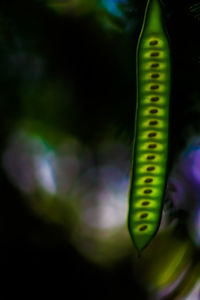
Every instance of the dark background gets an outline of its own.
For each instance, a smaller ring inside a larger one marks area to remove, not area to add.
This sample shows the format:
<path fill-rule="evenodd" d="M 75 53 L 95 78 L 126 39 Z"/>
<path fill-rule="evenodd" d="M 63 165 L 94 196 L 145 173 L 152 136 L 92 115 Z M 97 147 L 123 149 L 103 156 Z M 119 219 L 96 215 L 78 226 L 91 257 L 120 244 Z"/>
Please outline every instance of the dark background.
<path fill-rule="evenodd" d="M 144 9 L 146 1 L 130 1 L 129 6 L 133 8 L 126 15 L 128 21 L 134 20 L 134 25 L 128 30 L 123 29 L 123 25 L 116 19 L 111 20 L 122 27 L 122 31 L 110 31 L 102 28 L 101 23 L 96 21 L 96 14 L 90 13 L 78 16 L 67 14 L 58 14 L 47 7 L 45 2 L 32 0 L 26 1 L 0 1 L 0 43 L 1 121 L 0 133 L 2 154 L 8 138 L 15 128 L 16 122 L 26 114 L 27 118 L 37 118 L 44 121 L 52 127 L 71 134 L 95 151 L 99 140 L 105 137 L 122 141 L 130 148 L 133 136 L 135 105 L 135 51 L 138 37 L 141 27 Z M 64 231 L 61 226 L 49 223 L 36 215 L 26 203 L 24 195 L 13 185 L 3 168 L 1 168 L 0 248 L 2 285 L 9 284 L 3 299 L 9 299 L 11 292 L 27 299 L 33 294 L 37 297 L 47 297 L 53 294 L 56 299 L 76 297 L 98 297 L 114 299 L 118 296 L 125 298 L 147 299 L 145 288 L 137 279 L 137 275 L 131 254 L 112 267 L 105 268 L 95 265 L 79 254 L 67 239 Z M 192 1 L 165 1 L 164 9 L 172 56 L 172 88 L 170 126 L 170 154 L 169 169 L 173 166 L 178 155 L 186 144 L 190 136 L 200 134 L 200 101 L 199 96 L 200 60 L 199 21 L 189 10 Z M 71 103 L 66 107 L 64 100 L 56 103 L 54 113 L 48 113 L 50 108 L 48 103 L 32 102 L 28 105 L 21 99 L 25 88 L 38 80 L 45 80 L 45 76 L 72 87 L 75 94 Z M 31 62 L 31 53 L 38 55 L 46 64 L 44 79 L 40 79 Z"/>

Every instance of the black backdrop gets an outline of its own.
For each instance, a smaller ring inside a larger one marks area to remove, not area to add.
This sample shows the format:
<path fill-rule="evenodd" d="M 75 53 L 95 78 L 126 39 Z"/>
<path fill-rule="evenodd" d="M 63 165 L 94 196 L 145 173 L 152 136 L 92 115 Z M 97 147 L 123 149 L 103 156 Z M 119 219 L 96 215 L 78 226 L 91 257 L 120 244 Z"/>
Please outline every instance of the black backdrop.
<path fill-rule="evenodd" d="M 135 109 L 135 50 L 143 16 L 145 1 L 137 1 L 134 15 L 129 14 L 129 18 L 135 18 L 136 25 L 133 31 L 118 33 L 109 33 L 101 29 L 101 25 L 95 23 L 95 15 L 89 14 L 75 18 L 70 15 L 58 15 L 46 7 L 42 1 L 24 1 L 0 1 L 0 12 L 1 54 L 0 61 L 1 101 L 1 150 L 3 151 L 8 138 L 14 129 L 16 120 L 22 116 L 24 112 L 19 91 L 23 90 L 23 86 L 33 79 L 34 75 L 28 75 L 26 68 L 19 63 L 13 64 L 10 57 L 22 50 L 26 52 L 33 52 L 42 57 L 47 62 L 47 70 L 52 77 L 75 87 L 76 93 L 75 101 L 70 104 L 70 112 L 67 123 L 69 132 L 85 143 L 95 148 L 96 143 L 106 132 L 110 133 L 113 123 L 116 130 L 114 139 L 122 139 L 130 148 L 133 135 L 133 121 Z M 33 213 L 24 200 L 24 196 L 13 185 L 2 167 L 0 176 L 1 192 L 0 227 L 0 247 L 2 286 L 7 285 L 3 299 L 10 299 L 11 294 L 29 299 L 34 292 L 36 298 L 46 298 L 53 294 L 56 299 L 76 297 L 98 297 L 114 299 L 118 296 L 125 298 L 146 299 L 145 289 L 138 284 L 132 261 L 132 256 L 128 257 L 113 267 L 106 269 L 96 266 L 83 257 L 67 242 L 64 231 L 61 227 L 47 223 Z M 189 11 L 189 1 L 165 1 L 166 21 L 170 41 L 172 57 L 172 85 L 170 151 L 170 168 L 174 163 L 177 156 L 186 144 L 188 137 L 192 134 L 199 134 L 200 128 L 200 92 L 199 88 L 200 62 L 199 20 Z M 60 130 L 66 126 L 65 103 L 61 103 L 62 108 L 53 122 Z M 45 114 L 47 107 L 41 112 L 36 109 L 32 116 L 41 114 L 41 119 Z"/>

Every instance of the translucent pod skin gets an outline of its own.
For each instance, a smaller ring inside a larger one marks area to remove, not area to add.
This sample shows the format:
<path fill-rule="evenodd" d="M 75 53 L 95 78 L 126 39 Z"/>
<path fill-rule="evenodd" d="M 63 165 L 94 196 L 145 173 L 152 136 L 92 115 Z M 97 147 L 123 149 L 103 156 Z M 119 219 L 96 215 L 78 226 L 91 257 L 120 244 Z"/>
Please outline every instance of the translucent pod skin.
<path fill-rule="evenodd" d="M 138 41 L 137 52 L 137 101 L 135 131 L 135 136 L 133 146 L 133 155 L 129 197 L 128 225 L 130 234 L 135 245 L 139 253 L 147 246 L 158 230 L 161 218 L 163 197 L 165 190 L 168 149 L 168 138 L 170 90 L 170 58 L 168 41 L 162 22 L 162 12 L 159 0 L 149 0 L 146 8 L 142 30 Z"/>

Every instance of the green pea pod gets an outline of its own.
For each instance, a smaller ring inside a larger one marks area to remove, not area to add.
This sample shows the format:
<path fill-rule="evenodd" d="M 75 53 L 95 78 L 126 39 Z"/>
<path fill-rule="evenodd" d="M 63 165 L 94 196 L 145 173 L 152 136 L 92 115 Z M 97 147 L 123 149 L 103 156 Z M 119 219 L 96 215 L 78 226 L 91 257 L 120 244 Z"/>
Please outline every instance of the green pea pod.
<path fill-rule="evenodd" d="M 162 19 L 162 9 L 159 0 L 148 0 L 141 32 L 138 42 L 137 49 L 137 106 L 136 111 L 135 134 L 133 146 L 133 155 L 129 196 L 129 202 L 128 225 L 130 234 L 139 253 L 147 246 L 158 230 L 161 218 L 163 197 L 165 191 L 167 171 L 168 140 L 170 89 L 170 59 L 169 46 L 166 34 L 164 30 Z"/>

